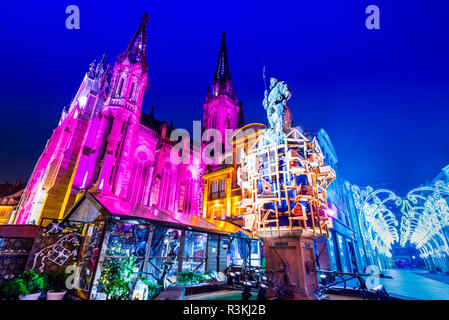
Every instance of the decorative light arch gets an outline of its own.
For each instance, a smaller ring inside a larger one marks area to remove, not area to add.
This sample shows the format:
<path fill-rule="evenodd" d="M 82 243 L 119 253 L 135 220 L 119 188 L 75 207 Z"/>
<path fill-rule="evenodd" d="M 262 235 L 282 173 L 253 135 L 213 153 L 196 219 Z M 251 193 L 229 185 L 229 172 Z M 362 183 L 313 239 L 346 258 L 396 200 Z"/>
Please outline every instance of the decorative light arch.
<path fill-rule="evenodd" d="M 358 219 L 359 226 L 365 247 L 376 249 L 378 253 L 387 257 L 391 257 L 391 247 L 393 243 L 399 241 L 399 236 L 397 228 L 399 224 L 394 213 L 388 208 L 394 206 L 399 207 L 403 200 L 393 192 L 386 189 L 380 189 L 376 190 L 369 186 L 364 189 L 352 184 L 352 190 L 355 206 L 360 212 Z"/>
<path fill-rule="evenodd" d="M 448 242 L 444 234 L 444 229 L 449 227 L 449 208 L 445 197 L 449 196 L 449 187 L 443 181 L 439 180 L 432 185 L 416 188 L 410 191 L 407 195 L 401 210 L 402 214 L 401 227 L 400 226 L 401 234 L 400 244 L 404 246 L 408 243 L 414 244 L 420 252 L 420 256 L 425 259 L 442 259 L 449 256 L 449 249 Z"/>

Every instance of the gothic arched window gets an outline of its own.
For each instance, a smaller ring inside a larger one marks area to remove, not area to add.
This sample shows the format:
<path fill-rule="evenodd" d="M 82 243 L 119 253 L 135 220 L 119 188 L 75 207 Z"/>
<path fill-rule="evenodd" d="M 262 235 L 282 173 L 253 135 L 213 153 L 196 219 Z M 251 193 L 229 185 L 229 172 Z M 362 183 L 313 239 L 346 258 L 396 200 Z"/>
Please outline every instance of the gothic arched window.
<path fill-rule="evenodd" d="M 212 120 L 212 128 L 215 128 L 213 129 L 217 128 L 217 114 L 214 114 Z"/>
<path fill-rule="evenodd" d="M 135 86 L 135 82 L 133 82 L 131 88 L 129 95 L 129 99 L 128 97 L 129 100 L 133 100 L 134 90 Z"/>
<path fill-rule="evenodd" d="M 121 97 L 122 96 L 122 92 L 124 83 L 124 79 L 122 78 L 121 77 L 119 84 L 117 92 L 116 91 L 117 96 Z"/>

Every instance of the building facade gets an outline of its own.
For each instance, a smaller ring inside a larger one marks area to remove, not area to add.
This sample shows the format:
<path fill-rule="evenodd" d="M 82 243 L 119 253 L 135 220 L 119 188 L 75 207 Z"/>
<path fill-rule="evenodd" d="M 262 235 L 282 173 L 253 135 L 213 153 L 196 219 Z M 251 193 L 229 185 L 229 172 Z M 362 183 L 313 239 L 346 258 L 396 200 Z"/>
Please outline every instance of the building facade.
<path fill-rule="evenodd" d="M 203 208 L 203 217 L 208 219 L 227 220 L 231 220 L 236 223 L 241 223 L 242 215 L 242 209 L 240 205 L 242 198 L 242 190 L 238 183 L 238 171 L 241 166 L 239 159 L 242 152 L 247 153 L 249 148 L 256 140 L 266 126 L 264 124 L 249 124 L 238 129 L 228 142 L 232 146 L 223 162 L 217 165 L 210 165 L 206 167 L 203 177 L 204 183 Z"/>
<path fill-rule="evenodd" d="M 336 180 L 329 186 L 327 194 L 329 207 L 333 212 L 333 228 L 329 230 L 329 237 L 324 244 L 318 242 L 317 251 L 321 268 L 352 273 L 363 272 L 366 266 L 370 265 L 368 257 L 370 254 L 366 249 L 364 245 L 359 222 L 360 217 L 355 205 L 352 197 L 351 184 L 342 178 L 338 173 L 338 158 L 330 138 L 324 129 L 318 130 L 305 130 L 306 135 L 312 137 L 316 137 L 324 154 L 324 162 L 333 167 L 337 174 Z"/>
<path fill-rule="evenodd" d="M 13 214 L 17 207 L 25 187 L 21 180 L 18 180 L 13 183 L 5 182 L 0 185 L 0 225 L 4 224 L 8 224 Z"/>
<path fill-rule="evenodd" d="M 85 190 L 132 204 L 140 204 L 190 214 L 198 214 L 198 209 L 201 171 L 200 150 L 191 146 L 187 146 L 192 158 L 199 159 L 188 164 L 173 162 L 169 156 L 175 143 L 169 139 L 174 126 L 156 119 L 152 111 L 149 115 L 142 112 L 142 100 L 148 84 L 147 80 L 149 67 L 147 63 L 147 26 L 148 16 L 144 15 L 136 32 L 124 52 L 120 55 L 112 68 L 105 65 L 105 55 L 99 63 L 94 61 L 85 75 L 80 87 L 68 110 L 64 109 L 59 123 L 54 131 L 36 165 L 21 200 L 14 219 L 15 224 L 37 224 L 44 218 L 61 219 Z M 220 104 L 212 101 L 206 105 L 211 107 Z"/>
<path fill-rule="evenodd" d="M 73 221 L 83 220 L 85 224 L 95 223 L 73 213 L 83 206 L 94 207 L 103 224 L 98 234 L 114 231 L 103 231 L 110 221 L 102 216 L 106 210 L 108 217 L 139 216 L 138 226 L 145 230 L 146 251 L 142 258 L 142 270 L 150 273 L 164 264 L 151 249 L 150 242 L 158 241 L 184 249 L 176 253 L 178 264 L 174 271 L 223 271 L 230 255 L 239 264 L 248 257 L 257 265 L 263 256 L 262 247 L 256 240 L 250 240 L 250 255 L 243 240 L 234 241 L 228 235 L 240 229 L 243 224 L 243 193 L 239 183 L 240 157 L 245 155 L 266 128 L 264 124 L 256 123 L 245 125 L 242 106 L 232 85 L 225 36 L 222 37 L 216 70 L 203 107 L 202 142 L 198 145 L 190 142 L 183 147 L 189 154 L 191 162 L 173 161 L 175 147 L 179 142 L 171 139 L 175 127 L 155 118 L 153 108 L 150 114 L 142 113 L 142 102 L 148 83 L 147 44 L 146 40 L 148 17 L 145 13 L 137 30 L 125 50 L 111 66 L 107 65 L 105 56 L 98 62 L 92 63 L 69 107 L 63 110 L 60 120 L 37 163 L 19 202 L 18 194 L 13 197 L 16 202 L 11 206 L 9 200 L 0 202 L 0 223 L 7 221 L 17 224 L 36 224 L 65 219 L 70 212 Z M 359 212 L 355 207 L 350 184 L 338 176 L 327 191 L 327 203 L 335 213 L 328 239 L 316 240 L 316 253 L 320 268 L 350 272 L 363 272 L 366 266 L 378 262 L 374 261 L 376 254 L 363 241 Z M 331 141 L 325 130 L 304 130 L 297 125 L 296 130 L 312 141 L 315 137 L 324 155 L 325 164 L 336 170 L 338 159 Z M 94 253 L 101 261 L 92 266 L 99 273 L 106 253 Z M 128 217 L 120 222 L 120 227 L 135 224 L 135 220 Z M 159 228 L 164 223 L 159 239 L 149 233 Z M 158 216 L 159 212 L 169 213 L 165 220 Z M 196 224 L 187 218 L 200 216 Z M 185 254 L 186 243 L 193 248 Z M 8 206 L 4 214 L 2 205 Z"/>

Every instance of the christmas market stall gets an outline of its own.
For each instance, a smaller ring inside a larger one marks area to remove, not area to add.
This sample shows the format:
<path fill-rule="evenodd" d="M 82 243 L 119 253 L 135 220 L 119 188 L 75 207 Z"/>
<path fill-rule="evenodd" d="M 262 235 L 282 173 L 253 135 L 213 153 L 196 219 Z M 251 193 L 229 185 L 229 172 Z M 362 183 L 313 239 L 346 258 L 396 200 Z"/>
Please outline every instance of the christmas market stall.
<path fill-rule="evenodd" d="M 145 287 L 159 291 L 171 285 L 182 283 L 181 277 L 196 275 L 215 275 L 216 280 L 226 281 L 223 273 L 229 264 L 241 264 L 249 258 L 253 265 L 260 265 L 260 249 L 256 239 L 250 252 L 239 240 L 233 241 L 235 237 L 229 236 L 237 233 L 248 234 L 248 232 L 227 221 L 207 220 L 199 216 L 182 214 L 140 205 L 131 206 L 129 203 L 117 201 L 117 199 L 96 195 L 86 192 L 80 198 L 64 219 L 65 223 L 71 221 L 84 224 L 82 235 L 75 263 L 77 275 L 75 288 L 78 296 L 84 299 L 108 299 L 112 298 L 133 299 L 147 299 L 150 289 L 139 290 L 139 284 L 146 283 Z M 133 287 L 129 289 L 125 283 L 133 277 Z"/>

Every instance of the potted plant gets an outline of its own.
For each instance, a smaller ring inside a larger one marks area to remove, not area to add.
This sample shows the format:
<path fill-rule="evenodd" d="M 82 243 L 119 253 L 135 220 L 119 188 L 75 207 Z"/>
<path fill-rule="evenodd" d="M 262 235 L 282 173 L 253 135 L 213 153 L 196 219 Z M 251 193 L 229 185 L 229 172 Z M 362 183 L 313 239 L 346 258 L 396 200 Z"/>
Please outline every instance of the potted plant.
<path fill-rule="evenodd" d="M 20 296 L 28 295 L 29 291 L 27 290 L 25 282 L 21 279 L 17 277 L 6 281 L 2 284 L 2 298 L 9 300 L 17 299 Z"/>
<path fill-rule="evenodd" d="M 47 286 L 45 275 L 41 274 L 34 270 L 29 270 L 23 272 L 18 278 L 25 284 L 26 290 L 22 292 L 19 296 L 19 300 L 37 300 L 46 286 Z"/>
<path fill-rule="evenodd" d="M 153 300 L 162 292 L 163 288 L 163 286 L 145 277 L 140 277 L 139 280 L 140 280 L 146 285 L 147 289 L 147 299 L 149 300 Z"/>
<path fill-rule="evenodd" d="M 46 286 L 46 280 L 45 276 L 33 270 L 24 272 L 16 278 L 8 280 L 7 282 L 2 285 L 2 290 L 3 296 L 9 299 L 32 300 L 37 300 L 40 296 L 43 290 Z"/>
<path fill-rule="evenodd" d="M 47 277 L 48 279 L 48 283 L 47 300 L 62 300 L 67 292 L 66 287 L 66 282 L 68 275 L 66 272 L 65 268 L 60 268 L 52 272 L 48 273 Z"/>
<path fill-rule="evenodd" d="M 190 271 L 183 271 L 178 273 L 177 278 L 177 284 L 181 285 L 185 285 L 196 284 L 203 282 L 206 280 L 203 274 L 198 272 Z"/>

